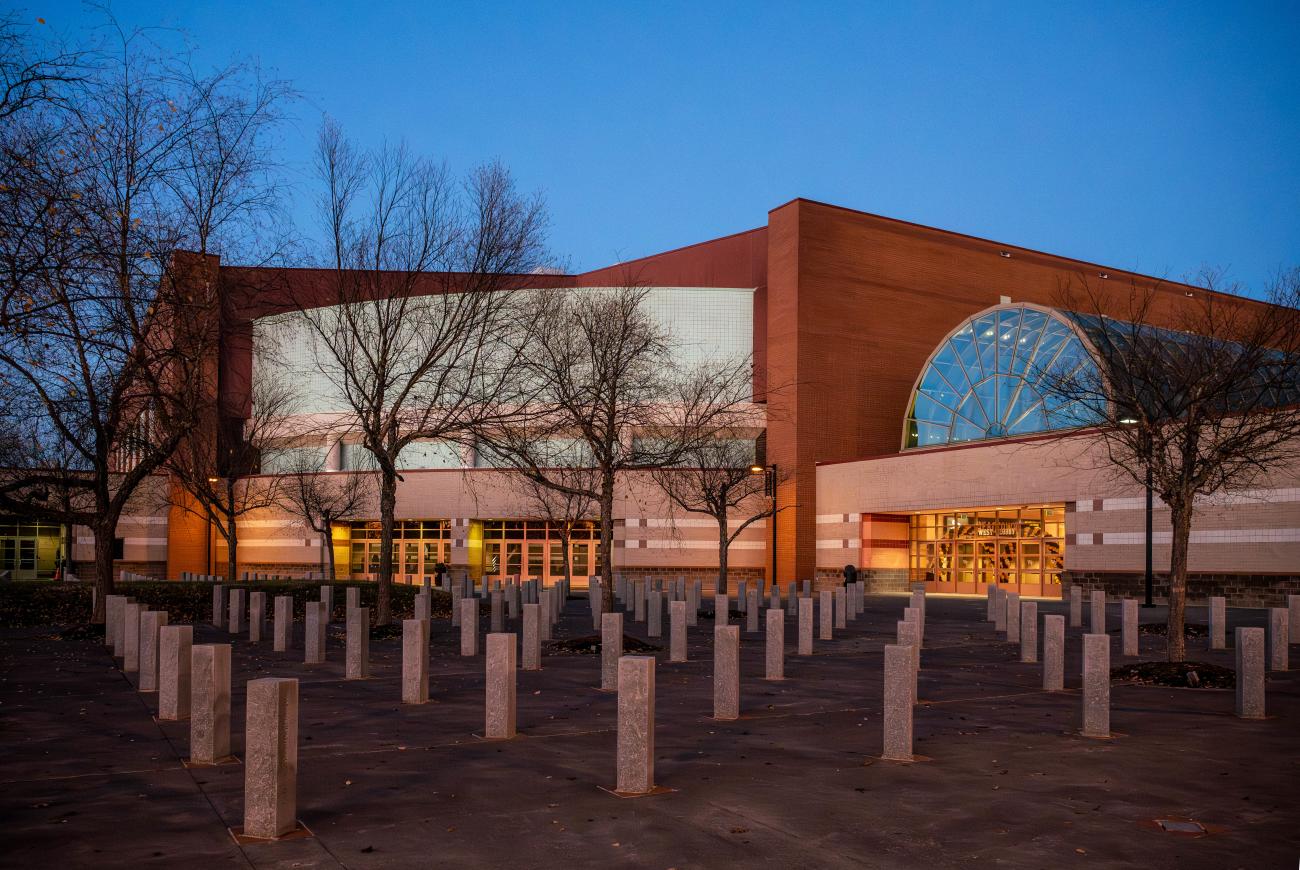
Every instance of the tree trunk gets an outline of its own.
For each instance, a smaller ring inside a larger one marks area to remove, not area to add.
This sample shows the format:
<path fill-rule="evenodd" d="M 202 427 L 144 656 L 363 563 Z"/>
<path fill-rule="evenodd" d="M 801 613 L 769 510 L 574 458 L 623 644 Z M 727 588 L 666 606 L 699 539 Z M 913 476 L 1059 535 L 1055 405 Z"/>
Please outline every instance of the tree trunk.
<path fill-rule="evenodd" d="M 225 522 L 226 527 L 224 536 L 227 544 L 227 561 L 226 580 L 227 584 L 235 584 L 237 580 L 237 558 L 238 538 L 237 523 L 233 517 L 227 516 Z"/>
<path fill-rule="evenodd" d="M 325 548 L 325 554 L 322 554 L 328 559 L 328 579 L 331 584 L 336 581 L 336 566 L 333 542 L 332 523 L 326 522 L 323 529 L 322 538 Z M 321 571 L 325 570 L 324 563 Z"/>
<path fill-rule="evenodd" d="M 601 568 L 603 612 L 614 613 L 614 591 L 612 573 L 612 536 L 614 489 L 614 475 L 611 469 L 602 470 L 600 508 Z"/>
<path fill-rule="evenodd" d="M 106 596 L 114 593 L 114 543 L 117 520 L 117 513 L 102 512 L 92 527 L 95 543 L 95 564 L 96 568 L 95 585 L 96 594 L 95 605 L 91 618 L 91 623 L 102 624 L 106 621 Z"/>
<path fill-rule="evenodd" d="M 715 592 L 717 594 L 727 594 L 728 588 L 728 555 L 729 547 L 728 532 L 726 522 L 726 515 L 717 518 L 719 527 L 719 566 L 718 577 Z"/>
<path fill-rule="evenodd" d="M 1171 507 L 1172 541 L 1168 591 L 1167 656 L 1169 662 L 1180 662 L 1186 659 L 1185 621 L 1187 561 L 1193 510 L 1189 499 Z"/>
<path fill-rule="evenodd" d="M 392 553 L 394 537 L 396 489 L 397 483 L 396 471 L 385 467 L 381 472 L 380 503 L 381 539 L 375 625 L 385 626 L 391 623 L 391 590 L 393 579 L 393 568 Z"/>
<path fill-rule="evenodd" d="M 63 524 L 62 530 L 63 534 L 63 546 L 64 550 L 62 570 L 63 568 L 63 578 L 66 580 L 71 569 L 73 562 L 72 558 L 74 542 L 73 530 L 74 528 L 72 522 L 68 522 Z"/>

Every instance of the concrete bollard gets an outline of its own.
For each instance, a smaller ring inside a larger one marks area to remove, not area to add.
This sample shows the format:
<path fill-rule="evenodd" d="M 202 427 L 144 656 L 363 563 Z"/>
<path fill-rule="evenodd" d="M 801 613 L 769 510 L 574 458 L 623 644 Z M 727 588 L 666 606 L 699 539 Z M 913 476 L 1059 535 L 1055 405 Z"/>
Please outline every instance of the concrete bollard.
<path fill-rule="evenodd" d="M 1290 643 L 1300 643 L 1300 595 L 1294 594 L 1287 595 L 1288 625 L 1288 639 Z"/>
<path fill-rule="evenodd" d="M 479 599 L 472 597 L 467 597 L 460 600 L 461 614 L 460 624 L 461 634 L 461 656 L 477 656 L 479 652 Z"/>
<path fill-rule="evenodd" d="M 429 619 L 403 619 L 402 650 L 402 703 L 412 705 L 425 704 L 429 699 L 429 686 L 428 679 L 430 623 Z"/>
<path fill-rule="evenodd" d="M 603 594 L 600 582 L 594 583 L 595 590 L 595 594 L 591 599 L 590 604 L 593 622 L 593 629 L 598 629 L 602 626 L 603 610 Z"/>
<path fill-rule="evenodd" d="M 1208 617 L 1209 629 L 1209 649 L 1214 650 L 1226 649 L 1226 601 L 1224 597 L 1214 596 L 1209 599 Z"/>
<path fill-rule="evenodd" d="M 1266 636 L 1267 653 L 1268 659 L 1267 668 L 1271 671 L 1287 671 L 1289 667 L 1289 616 L 1287 608 L 1269 608 Z"/>
<path fill-rule="evenodd" d="M 326 646 L 328 614 L 327 605 L 323 602 L 316 602 L 308 601 L 305 606 L 304 664 L 323 664 L 326 660 Z"/>
<path fill-rule="evenodd" d="M 116 651 L 115 637 L 120 626 L 121 612 L 120 608 L 124 605 L 125 596 L 117 595 L 110 595 L 105 598 L 105 647 Z"/>
<path fill-rule="evenodd" d="M 1043 688 L 1047 691 L 1064 691 L 1064 655 L 1065 633 L 1065 617 L 1061 615 L 1049 615 L 1044 616 L 1043 659 Z"/>
<path fill-rule="evenodd" d="M 729 597 L 725 594 L 720 593 L 714 595 L 714 608 L 715 626 L 728 624 L 729 620 L 729 612 L 730 606 Z"/>
<path fill-rule="evenodd" d="M 617 691 L 618 663 L 623 651 L 623 613 L 607 613 L 602 616 L 602 634 L 601 647 L 602 651 L 601 672 L 601 689 L 605 691 Z"/>
<path fill-rule="evenodd" d="M 1005 597 L 1006 603 L 1005 625 L 1006 639 L 1007 643 L 1020 643 L 1020 635 L 1021 611 L 1019 593 L 1013 592 L 1008 592 Z"/>
<path fill-rule="evenodd" d="M 553 638 L 552 629 L 556 619 L 555 606 L 556 596 L 552 589 L 542 589 L 539 593 L 539 603 L 542 615 L 540 626 L 540 639 L 547 642 Z"/>
<path fill-rule="evenodd" d="M 213 615 L 212 622 L 213 626 L 219 629 L 225 629 L 226 623 L 228 605 L 227 594 L 227 587 L 221 584 L 214 584 L 212 588 L 213 608 Z"/>
<path fill-rule="evenodd" d="M 517 724 L 516 715 L 517 676 L 516 671 L 516 635 L 512 633 L 494 633 L 487 635 L 486 659 L 485 738 L 490 739 L 509 739 L 515 737 Z"/>
<path fill-rule="evenodd" d="M 245 628 L 244 621 L 247 615 L 247 589 L 235 588 L 230 590 L 227 626 L 228 633 L 236 636 L 243 633 Z"/>
<path fill-rule="evenodd" d="M 1083 652 L 1082 735 L 1088 737 L 1110 737 L 1110 640 L 1107 634 L 1090 633 L 1083 636 Z"/>
<path fill-rule="evenodd" d="M 370 676 L 369 665 L 369 652 L 370 630 L 368 608 L 349 608 L 346 613 L 345 679 L 352 680 L 366 679 Z"/>
<path fill-rule="evenodd" d="M 698 624 L 698 613 L 700 606 L 702 589 L 699 580 L 694 583 L 688 585 L 687 589 L 686 612 L 686 621 L 688 627 L 696 627 Z"/>
<path fill-rule="evenodd" d="M 1253 719 L 1265 719 L 1265 629 L 1238 627 L 1235 632 L 1235 649 L 1234 653 L 1236 673 L 1235 709 L 1237 717 Z"/>
<path fill-rule="evenodd" d="M 847 590 L 841 587 L 834 590 L 834 627 L 837 629 L 847 629 Z"/>
<path fill-rule="evenodd" d="M 633 608 L 634 620 L 638 622 L 644 622 L 647 617 L 647 609 L 648 597 L 647 586 L 644 581 L 637 581 L 634 585 Z"/>
<path fill-rule="evenodd" d="M 820 591 L 819 600 L 818 624 L 819 632 L 819 639 L 825 641 L 833 640 L 833 590 L 825 589 Z"/>
<path fill-rule="evenodd" d="M 674 601 L 669 604 L 670 618 L 670 662 L 679 663 L 687 661 L 686 601 Z"/>
<path fill-rule="evenodd" d="M 286 652 L 290 647 L 293 622 L 293 600 L 291 596 L 276 596 L 273 605 L 273 650 L 277 652 Z"/>
<path fill-rule="evenodd" d="M 320 588 L 320 601 L 324 603 L 324 620 L 326 624 L 333 622 L 334 618 L 333 611 L 333 595 L 334 587 L 331 585 L 322 585 Z"/>
<path fill-rule="evenodd" d="M 493 590 L 490 594 L 490 633 L 503 633 L 505 624 L 504 605 L 504 593 L 500 590 Z"/>
<path fill-rule="evenodd" d="M 192 645 L 191 655 L 190 748 L 190 763 L 215 764 L 230 756 L 231 648 L 229 644 Z"/>
<path fill-rule="evenodd" d="M 1000 633 L 1006 631 L 1006 619 L 1007 615 L 1006 602 L 1006 591 L 1000 587 L 996 587 L 994 591 L 994 617 L 995 631 Z"/>
<path fill-rule="evenodd" d="M 1134 599 L 1126 598 L 1121 601 L 1122 655 L 1128 657 L 1135 657 L 1139 655 L 1140 646 L 1139 641 L 1139 619 L 1138 602 Z"/>
<path fill-rule="evenodd" d="M 715 626 L 714 639 L 714 668 L 713 679 L 714 709 L 713 718 L 720 720 L 733 720 L 739 718 L 740 698 L 739 656 L 740 642 L 740 626 Z"/>
<path fill-rule="evenodd" d="M 159 654 L 160 628 L 168 624 L 168 613 L 161 611 L 147 611 L 140 614 L 139 665 L 139 676 L 137 688 L 139 692 L 154 692 L 158 690 L 159 667 Z"/>
<path fill-rule="evenodd" d="M 413 619 L 431 620 L 431 595 L 427 592 L 422 592 L 416 595 L 414 602 Z"/>
<path fill-rule="evenodd" d="M 250 642 L 261 642 L 265 629 L 266 594 L 263 590 L 253 590 L 249 596 L 249 622 L 248 629 Z"/>
<path fill-rule="evenodd" d="M 1070 588 L 1069 615 L 1069 626 L 1073 628 L 1082 628 L 1082 587 L 1073 584 Z"/>
<path fill-rule="evenodd" d="M 454 627 L 459 627 L 462 613 L 460 603 L 463 599 L 462 588 L 460 584 L 454 584 L 451 593 L 451 625 Z"/>
<path fill-rule="evenodd" d="M 655 660 L 653 656 L 625 656 L 617 660 L 618 670 L 615 677 L 618 694 L 618 708 L 616 776 L 616 793 L 629 795 L 649 793 L 655 789 L 654 778 Z"/>
<path fill-rule="evenodd" d="M 654 638 L 662 637 L 662 616 L 663 610 L 662 593 L 657 590 L 647 593 L 647 636 Z"/>
<path fill-rule="evenodd" d="M 799 602 L 797 656 L 809 656 L 813 654 L 813 600 L 809 597 L 800 597 Z"/>
<path fill-rule="evenodd" d="M 1020 662 L 1025 663 L 1037 663 L 1038 635 L 1037 602 L 1021 602 L 1020 627 Z"/>
<path fill-rule="evenodd" d="M 124 606 L 123 627 L 124 638 L 123 673 L 137 673 L 139 669 L 139 647 L 141 614 L 148 609 L 145 605 L 135 602 L 129 602 Z"/>
<path fill-rule="evenodd" d="M 360 607 L 360 589 L 354 586 L 350 586 L 345 589 L 345 611 L 355 609 Z"/>
<path fill-rule="evenodd" d="M 247 717 L 246 734 L 244 836 L 274 840 L 294 830 L 296 823 L 296 799 L 298 756 L 298 680 L 293 678 L 261 678 L 247 682 Z"/>
<path fill-rule="evenodd" d="M 191 688 L 192 647 L 193 627 L 186 625 L 165 625 L 160 628 L 159 653 L 159 708 L 158 719 L 166 721 L 181 721 L 190 718 Z"/>
<path fill-rule="evenodd" d="M 1090 610 L 1089 633 L 1102 635 L 1106 634 L 1106 603 L 1104 590 L 1092 590 L 1090 598 Z"/>
<path fill-rule="evenodd" d="M 986 585 L 986 622 L 995 622 L 996 618 L 995 613 L 995 596 L 996 586 L 992 584 Z"/>
<path fill-rule="evenodd" d="M 754 587 L 748 590 L 748 596 L 745 614 L 746 616 L 746 631 L 750 633 L 757 633 L 759 630 L 759 622 L 761 613 L 760 602 L 760 590 L 756 583 Z"/>
<path fill-rule="evenodd" d="M 884 714 L 882 759 L 898 761 L 912 761 L 914 684 L 914 652 L 910 646 L 894 644 L 884 646 L 884 679 L 883 694 Z"/>
<path fill-rule="evenodd" d="M 785 620 L 784 611 L 779 608 L 769 608 L 766 615 L 766 664 L 765 679 L 775 681 L 784 679 L 784 652 Z"/>
<path fill-rule="evenodd" d="M 542 617 L 540 604 L 527 603 L 522 605 L 523 616 L 522 635 L 522 669 L 526 671 L 534 671 L 541 670 L 541 627 Z"/>

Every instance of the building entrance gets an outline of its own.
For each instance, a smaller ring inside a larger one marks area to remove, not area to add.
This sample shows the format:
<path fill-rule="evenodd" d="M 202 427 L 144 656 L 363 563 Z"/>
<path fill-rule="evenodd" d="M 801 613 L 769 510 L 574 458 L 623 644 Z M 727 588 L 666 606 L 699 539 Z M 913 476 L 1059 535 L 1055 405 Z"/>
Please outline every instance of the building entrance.
<path fill-rule="evenodd" d="M 547 586 L 564 577 L 565 537 L 557 524 L 541 520 L 484 520 L 483 525 L 483 559 L 482 576 L 492 579 L 517 578 L 541 578 Z M 597 524 L 591 521 L 572 522 L 568 537 L 568 551 L 571 575 L 577 585 L 585 586 L 587 579 L 599 566 L 599 535 Z"/>
<path fill-rule="evenodd" d="M 1061 597 L 1060 574 L 1064 566 L 1064 504 L 1034 506 L 1010 506 L 916 514 L 910 517 L 910 577 L 913 582 L 925 582 L 928 591 L 975 594 L 984 594 L 991 583 L 1028 596 Z"/>

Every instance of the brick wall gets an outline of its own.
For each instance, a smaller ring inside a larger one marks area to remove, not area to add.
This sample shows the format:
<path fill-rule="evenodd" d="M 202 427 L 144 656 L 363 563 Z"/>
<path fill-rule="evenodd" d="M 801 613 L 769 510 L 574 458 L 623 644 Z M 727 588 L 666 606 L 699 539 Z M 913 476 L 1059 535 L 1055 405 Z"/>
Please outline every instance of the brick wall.
<path fill-rule="evenodd" d="M 1211 596 L 1224 596 L 1228 606 L 1247 607 L 1286 607 L 1288 594 L 1300 594 L 1300 573 L 1287 575 L 1266 574 L 1188 574 L 1188 603 L 1201 606 Z M 1116 572 L 1076 571 L 1063 574 L 1063 585 L 1072 584 L 1082 586 L 1086 592 L 1102 588 L 1109 596 L 1145 599 L 1145 575 L 1141 572 Z M 1167 603 L 1168 574 L 1153 573 L 1153 600 L 1158 603 Z"/>

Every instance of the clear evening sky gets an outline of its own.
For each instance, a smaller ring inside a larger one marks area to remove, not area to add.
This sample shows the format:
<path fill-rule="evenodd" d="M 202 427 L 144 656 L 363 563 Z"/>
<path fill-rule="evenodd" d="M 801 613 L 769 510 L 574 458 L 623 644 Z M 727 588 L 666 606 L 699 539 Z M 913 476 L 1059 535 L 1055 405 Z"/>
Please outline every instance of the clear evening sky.
<path fill-rule="evenodd" d="M 508 164 L 525 187 L 543 190 L 551 208 L 553 248 L 576 269 L 594 267 L 762 225 L 768 209 L 800 196 L 1147 273 L 1178 278 L 1208 264 L 1257 289 L 1280 267 L 1300 264 L 1300 3 L 702 3 L 246 2 L 113 2 L 124 26 L 166 24 L 186 31 L 201 63 L 253 57 L 306 95 L 286 138 L 286 155 L 304 180 L 296 212 L 311 219 L 306 168 L 319 119 L 326 111 L 364 144 L 399 139 L 462 170 L 491 157 Z M 62 30 L 92 18 L 77 1 L 14 4 Z"/>

